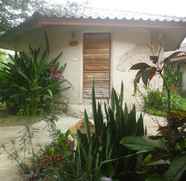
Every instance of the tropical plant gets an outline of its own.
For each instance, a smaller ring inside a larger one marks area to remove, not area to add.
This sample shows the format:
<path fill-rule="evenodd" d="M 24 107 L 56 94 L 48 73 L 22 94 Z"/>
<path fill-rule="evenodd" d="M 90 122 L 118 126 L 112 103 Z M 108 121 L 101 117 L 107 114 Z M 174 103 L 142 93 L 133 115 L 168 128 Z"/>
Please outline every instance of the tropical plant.
<path fill-rule="evenodd" d="M 171 103 L 172 105 L 171 98 L 171 90 L 169 86 L 169 82 L 167 81 L 166 77 L 163 72 L 167 64 L 170 63 L 170 60 L 180 54 L 180 51 L 172 54 L 166 58 L 161 62 L 160 62 L 159 58 L 160 56 L 158 55 L 155 61 L 152 61 L 152 64 L 142 63 L 138 63 L 134 65 L 129 69 L 134 70 L 138 70 L 138 71 L 134 80 L 134 87 L 138 87 L 137 86 L 141 79 L 142 81 L 146 87 L 147 87 L 154 76 L 158 74 L 162 79 L 163 81 L 163 85 L 165 86 L 165 90 L 167 97 L 167 112 L 168 116 L 171 111 Z M 176 145 L 176 139 L 173 140 L 175 141 L 173 144 L 172 141 L 173 134 L 175 136 L 177 132 L 176 121 L 176 120 L 171 119 L 167 119 L 167 125 L 169 136 L 168 134 L 169 143 L 172 143 L 170 146 L 170 148 L 174 147 L 175 143 Z"/>
<path fill-rule="evenodd" d="M 49 59 L 49 54 L 47 50 L 43 52 L 39 49 L 32 49 L 31 47 L 29 53 L 21 52 L 16 52 L 14 56 L 10 56 L 11 61 L 6 63 L 0 62 L 4 66 L 0 71 L 0 95 L 1 101 L 7 104 L 8 109 L 11 113 L 15 113 L 25 115 L 34 115 L 39 114 L 45 112 L 50 112 L 55 104 L 55 98 L 59 99 L 62 92 L 70 87 L 69 82 L 64 78 L 63 73 L 66 67 L 66 64 L 60 65 L 59 60 L 61 53 L 53 59 Z"/>
<path fill-rule="evenodd" d="M 178 112 L 172 111 L 172 105 L 171 90 L 169 82 L 166 77 L 163 73 L 164 69 L 166 65 L 165 63 L 169 62 L 171 58 L 175 57 L 180 52 L 176 52 L 164 60 L 162 64 L 157 61 L 152 62 L 155 65 L 149 65 L 145 63 L 139 63 L 132 66 L 131 69 L 138 70 L 136 77 L 134 81 L 135 87 L 139 82 L 141 78 L 146 87 L 151 80 L 157 73 L 162 77 L 167 95 L 166 103 L 167 119 L 167 126 L 159 126 L 158 132 L 159 130 L 160 135 L 152 138 L 148 137 L 126 137 L 122 139 L 121 143 L 125 146 L 134 151 L 142 153 L 143 161 L 140 167 L 139 171 L 147 176 L 147 180 L 155 180 L 159 181 L 163 180 L 170 181 L 176 181 L 185 180 L 185 176 L 186 166 L 185 168 L 186 160 L 186 134 L 185 130 L 186 116 L 185 112 Z M 160 99 L 159 94 L 156 98 Z"/>
<path fill-rule="evenodd" d="M 183 139 L 176 144 L 174 149 L 175 153 L 174 154 L 168 145 L 167 140 L 162 137 L 162 138 L 158 139 L 154 139 L 146 137 L 126 137 L 121 140 L 121 144 L 122 144 L 132 150 L 138 152 L 138 155 L 141 155 L 143 158 L 140 166 L 138 172 L 139 172 L 145 175 L 147 181 L 181 181 L 185 180 L 186 176 L 186 148 L 185 139 Z"/>

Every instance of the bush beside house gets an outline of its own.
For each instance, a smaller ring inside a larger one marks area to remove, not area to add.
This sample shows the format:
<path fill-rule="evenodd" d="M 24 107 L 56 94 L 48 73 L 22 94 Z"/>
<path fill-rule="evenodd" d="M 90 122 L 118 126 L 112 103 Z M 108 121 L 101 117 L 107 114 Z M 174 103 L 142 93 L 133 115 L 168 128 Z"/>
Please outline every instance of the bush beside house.
<path fill-rule="evenodd" d="M 11 60 L 5 63 L 1 62 L 2 67 L 0 70 L 0 101 L 6 104 L 8 110 L 10 114 L 29 115 L 36 115 L 44 113 L 50 113 L 54 107 L 56 99 L 60 99 L 64 102 L 61 97 L 64 90 L 68 89 L 70 85 L 68 81 L 64 78 L 63 73 L 65 69 L 66 65 L 60 65 L 58 60 L 61 55 L 61 53 L 53 59 L 49 58 L 47 50 L 43 52 L 38 49 L 32 49 L 31 47 L 29 53 L 21 52 L 16 52 L 14 56 L 10 56 Z"/>

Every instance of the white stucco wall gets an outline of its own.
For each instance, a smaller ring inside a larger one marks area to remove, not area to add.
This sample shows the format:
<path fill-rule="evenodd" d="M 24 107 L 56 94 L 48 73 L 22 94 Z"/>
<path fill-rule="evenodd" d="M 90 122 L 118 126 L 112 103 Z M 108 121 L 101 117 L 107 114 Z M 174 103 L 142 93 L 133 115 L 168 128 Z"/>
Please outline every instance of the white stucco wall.
<path fill-rule="evenodd" d="M 83 33 L 88 32 L 111 32 L 111 84 L 119 93 L 121 82 L 122 80 L 124 84 L 124 93 L 125 99 L 127 103 L 134 103 L 141 104 L 140 100 L 137 96 L 133 96 L 133 82 L 136 72 L 128 69 L 133 65 L 138 62 L 145 62 L 149 63 L 149 55 L 151 55 L 151 52 L 147 45 L 151 42 L 151 35 L 150 31 L 143 29 L 125 29 L 127 28 L 119 29 L 111 29 L 103 28 L 99 29 L 89 28 L 83 27 L 85 28 L 77 28 L 72 30 L 72 28 L 67 29 L 59 28 L 50 28 L 46 29 L 49 39 L 50 49 L 52 56 L 56 56 L 60 51 L 63 51 L 63 55 L 61 58 L 61 63 L 67 63 L 67 67 L 64 76 L 72 83 L 72 88 L 68 91 L 67 95 L 72 106 L 73 105 L 79 105 L 88 102 L 82 98 L 83 66 Z M 43 32 L 37 32 L 30 34 L 30 39 L 29 44 L 42 47 L 44 46 L 42 40 L 43 36 Z M 78 41 L 78 45 L 73 47 L 69 44 L 72 39 L 72 32 L 76 33 L 74 39 Z M 151 83 L 156 87 L 161 87 L 161 82 L 158 78 Z M 19 46 L 26 47 L 25 43 L 23 44 L 19 43 Z M 19 39 L 20 42 L 26 42 L 23 36 L 22 40 Z"/>

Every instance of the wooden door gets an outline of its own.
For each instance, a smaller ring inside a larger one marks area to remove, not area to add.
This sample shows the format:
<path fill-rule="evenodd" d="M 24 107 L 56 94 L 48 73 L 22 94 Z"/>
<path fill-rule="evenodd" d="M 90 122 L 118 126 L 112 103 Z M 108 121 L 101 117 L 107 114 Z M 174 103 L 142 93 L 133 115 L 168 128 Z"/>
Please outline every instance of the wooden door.
<path fill-rule="evenodd" d="M 108 98 L 110 95 L 110 66 L 111 48 L 111 44 L 110 33 L 85 33 L 84 36 L 83 60 L 83 94 L 84 98 L 90 98 L 91 96 L 92 85 L 93 79 L 95 83 L 96 97 L 99 98 Z"/>

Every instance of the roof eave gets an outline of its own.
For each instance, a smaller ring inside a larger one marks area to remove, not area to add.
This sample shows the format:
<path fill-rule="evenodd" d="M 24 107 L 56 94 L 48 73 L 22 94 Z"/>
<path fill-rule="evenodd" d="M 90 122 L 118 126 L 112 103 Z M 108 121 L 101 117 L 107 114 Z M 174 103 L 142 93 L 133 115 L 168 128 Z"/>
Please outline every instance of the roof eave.
<path fill-rule="evenodd" d="M 120 19 L 107 19 L 79 18 L 73 18 L 75 17 L 68 18 L 48 17 L 41 17 L 37 18 L 31 18 L 23 23 L 19 26 L 12 29 L 8 31 L 0 37 L 0 42 L 1 40 L 0 46 L 5 42 L 6 42 L 13 39 L 18 35 L 19 35 L 28 31 L 32 31 L 33 29 L 46 28 L 44 27 L 70 26 L 74 27 L 78 26 L 82 26 L 82 27 L 86 26 L 95 27 L 119 27 L 140 28 L 144 28 L 160 30 L 165 30 L 169 29 L 174 30 L 186 30 L 186 23 L 184 22 L 165 21 L 161 21 L 155 20 L 157 21 L 143 20 L 133 20 L 135 19 L 130 20 L 124 19 L 126 18 Z M 185 35 L 184 33 L 183 38 L 179 38 L 179 43 L 176 44 L 171 50 L 173 50 L 177 48 L 179 48 L 180 43 L 181 43 Z M 170 49 L 165 48 L 166 50 L 170 50 Z"/>

